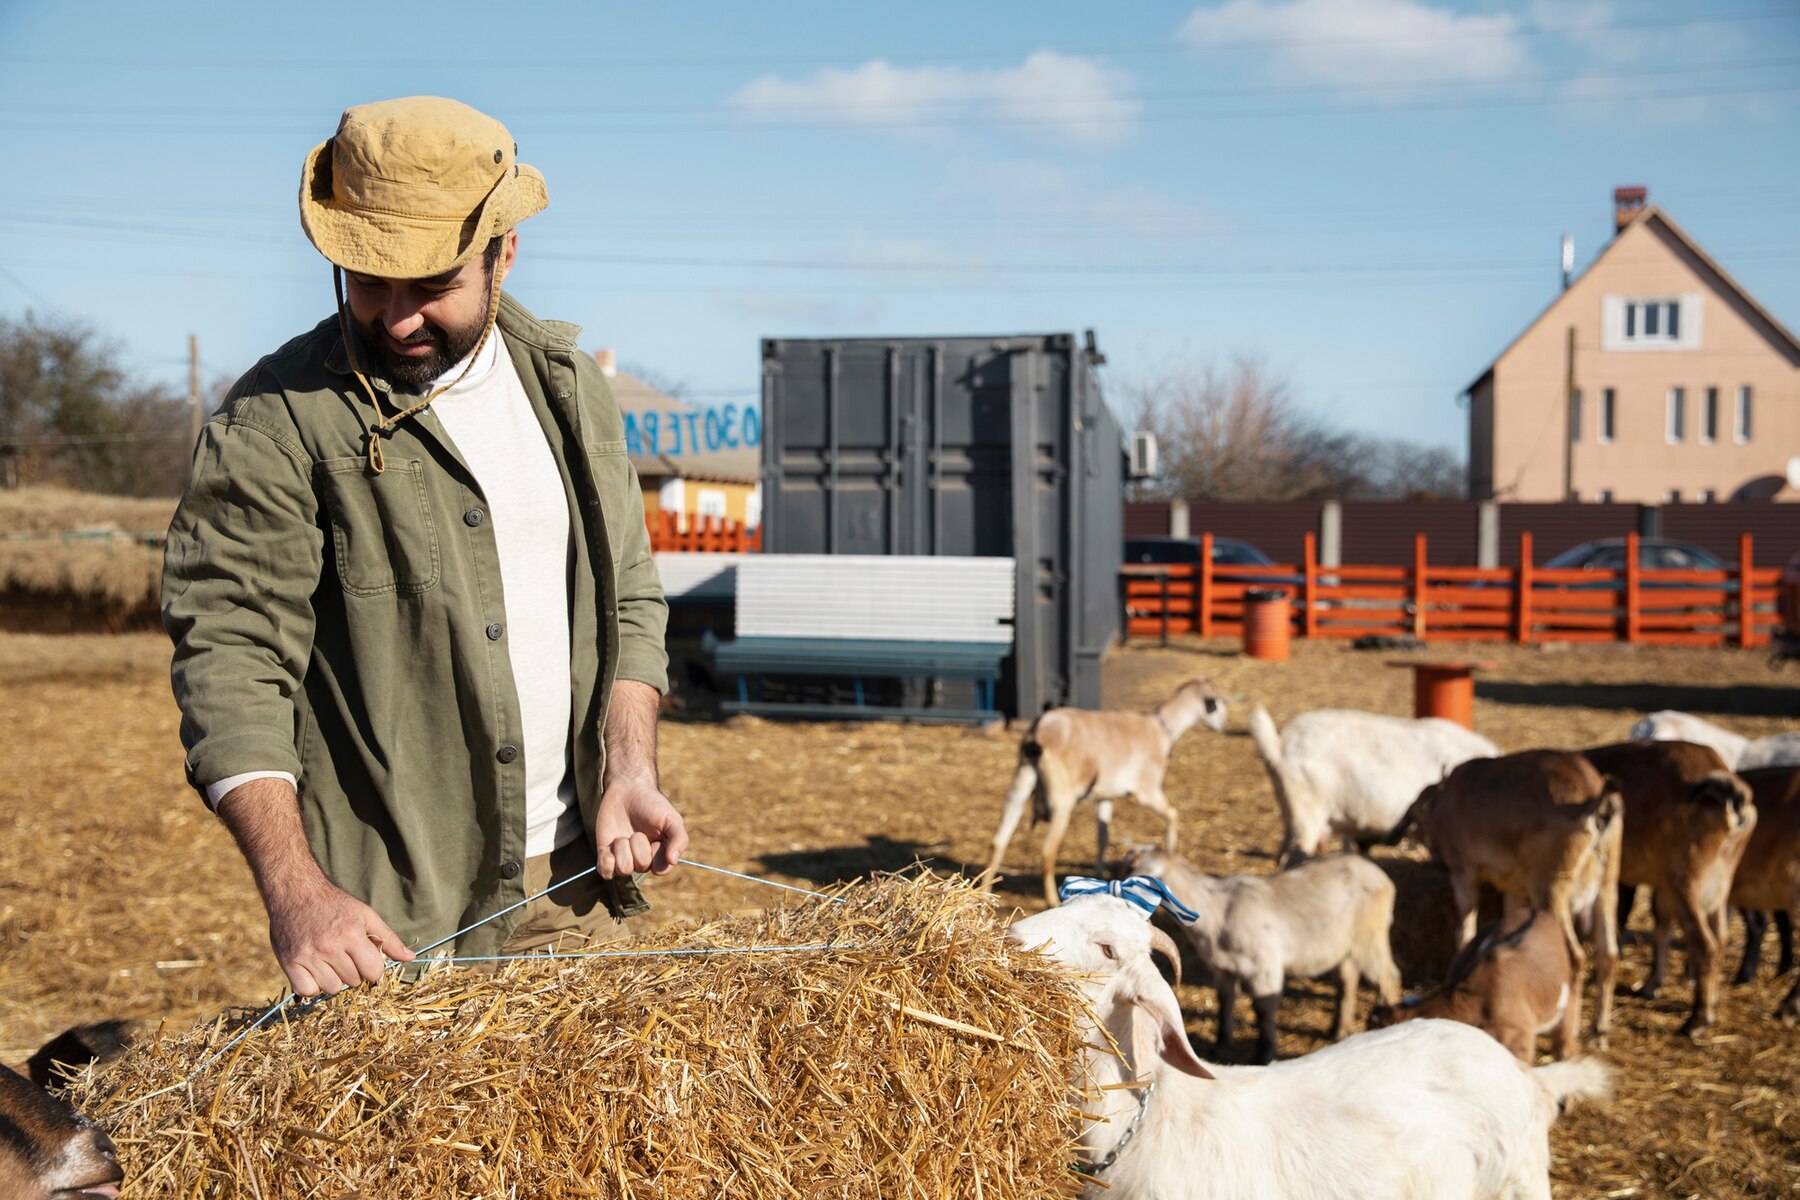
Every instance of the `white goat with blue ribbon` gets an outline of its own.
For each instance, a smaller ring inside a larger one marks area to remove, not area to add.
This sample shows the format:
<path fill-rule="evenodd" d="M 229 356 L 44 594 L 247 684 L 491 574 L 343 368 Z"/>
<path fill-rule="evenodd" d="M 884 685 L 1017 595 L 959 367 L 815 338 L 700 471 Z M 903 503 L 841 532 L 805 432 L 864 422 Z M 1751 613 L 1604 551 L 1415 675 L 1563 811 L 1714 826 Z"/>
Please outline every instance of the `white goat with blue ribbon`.
<path fill-rule="evenodd" d="M 1064 887 L 1066 903 L 1013 924 L 1007 940 L 1057 960 L 1078 976 L 1096 1025 L 1073 1075 L 1077 1108 L 1086 1115 L 1079 1139 L 1092 1182 L 1085 1195 L 1120 1200 L 1368 1200 L 1427 1195 L 1441 1200 L 1550 1200 L 1548 1130 L 1566 1099 L 1605 1093 L 1607 1070 L 1588 1060 L 1528 1069 L 1480 1029 L 1454 1022 L 1422 1020 L 1354 1037 L 1310 1056 L 1267 1067 L 1209 1067 L 1194 1054 L 1177 999 L 1150 959 L 1153 947 L 1173 956 L 1173 942 L 1147 919 L 1168 896 L 1160 880 L 1139 877 L 1116 884 L 1073 878 Z"/>

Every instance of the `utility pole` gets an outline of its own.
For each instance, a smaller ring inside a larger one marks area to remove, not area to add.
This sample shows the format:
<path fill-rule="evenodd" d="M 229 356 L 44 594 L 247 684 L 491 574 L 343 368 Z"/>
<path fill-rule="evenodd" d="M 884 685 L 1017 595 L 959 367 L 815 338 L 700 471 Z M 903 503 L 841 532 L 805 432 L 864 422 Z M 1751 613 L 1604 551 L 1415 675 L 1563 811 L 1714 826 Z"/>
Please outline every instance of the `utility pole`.
<path fill-rule="evenodd" d="M 1573 486 L 1573 458 L 1577 429 L 1576 346 L 1576 328 L 1572 325 L 1567 328 L 1566 352 L 1564 458 L 1563 486 L 1565 503 L 1576 498 Z"/>
<path fill-rule="evenodd" d="M 189 342 L 190 376 L 189 385 L 191 440 L 194 444 L 198 443 L 204 419 L 201 397 L 200 382 L 200 364 L 198 348 L 197 335 L 190 333 Z"/>

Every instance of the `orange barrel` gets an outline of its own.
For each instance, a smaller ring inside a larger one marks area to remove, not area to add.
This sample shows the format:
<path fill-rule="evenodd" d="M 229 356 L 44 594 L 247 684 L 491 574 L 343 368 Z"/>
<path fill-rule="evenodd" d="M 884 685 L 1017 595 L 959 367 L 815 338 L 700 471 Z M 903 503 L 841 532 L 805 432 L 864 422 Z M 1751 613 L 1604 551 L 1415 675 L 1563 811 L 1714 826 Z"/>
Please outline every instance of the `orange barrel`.
<path fill-rule="evenodd" d="M 1460 663 L 1439 664 L 1429 663 L 1415 663 L 1415 716 L 1420 717 L 1437 717 L 1452 721 L 1472 730 L 1472 709 L 1474 693 L 1474 679 L 1471 665 Z"/>
<path fill-rule="evenodd" d="M 1249 657 L 1273 661 L 1285 661 L 1289 656 L 1290 628 L 1290 604 L 1284 592 L 1251 588 L 1245 592 L 1245 612 L 1243 624 L 1243 650 Z"/>

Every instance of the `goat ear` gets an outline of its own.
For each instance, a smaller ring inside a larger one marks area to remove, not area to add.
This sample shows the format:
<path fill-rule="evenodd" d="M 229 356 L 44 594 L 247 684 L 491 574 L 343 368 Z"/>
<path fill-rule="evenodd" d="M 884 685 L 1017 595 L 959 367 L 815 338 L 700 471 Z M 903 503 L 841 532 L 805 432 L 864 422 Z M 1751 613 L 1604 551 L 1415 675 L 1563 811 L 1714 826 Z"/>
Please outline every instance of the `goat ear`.
<path fill-rule="evenodd" d="M 1215 1077 L 1194 1052 L 1187 1036 L 1176 997 L 1146 958 L 1141 965 L 1141 973 L 1149 978 L 1135 978 L 1132 999 L 1157 1025 L 1160 1036 L 1160 1056 L 1171 1065 L 1187 1074 L 1198 1078 L 1211 1079 Z"/>

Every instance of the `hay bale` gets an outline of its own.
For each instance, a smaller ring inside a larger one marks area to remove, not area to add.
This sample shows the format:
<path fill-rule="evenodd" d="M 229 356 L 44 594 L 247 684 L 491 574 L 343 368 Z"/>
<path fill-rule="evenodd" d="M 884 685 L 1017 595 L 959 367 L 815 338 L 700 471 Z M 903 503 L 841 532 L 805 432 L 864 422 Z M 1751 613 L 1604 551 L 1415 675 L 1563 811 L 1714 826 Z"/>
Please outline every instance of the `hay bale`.
<path fill-rule="evenodd" d="M 443 970 L 412 986 L 393 980 L 319 1004 L 295 1020 L 269 1023 L 186 1086 L 183 1078 L 232 1035 L 228 1020 L 155 1039 L 80 1081 L 73 1098 L 119 1142 L 133 1197 L 425 1197 L 967 1197 L 1032 1200 L 1078 1192 L 1068 1071 L 1079 1043 L 1080 991 L 1048 960 L 1006 949 L 992 903 L 963 883 L 930 878 L 850 885 L 841 904 L 805 899 L 778 911 L 664 933 L 663 947 L 848 944 L 852 949 L 695 957 L 634 957 L 513 963 L 496 975 Z"/>

